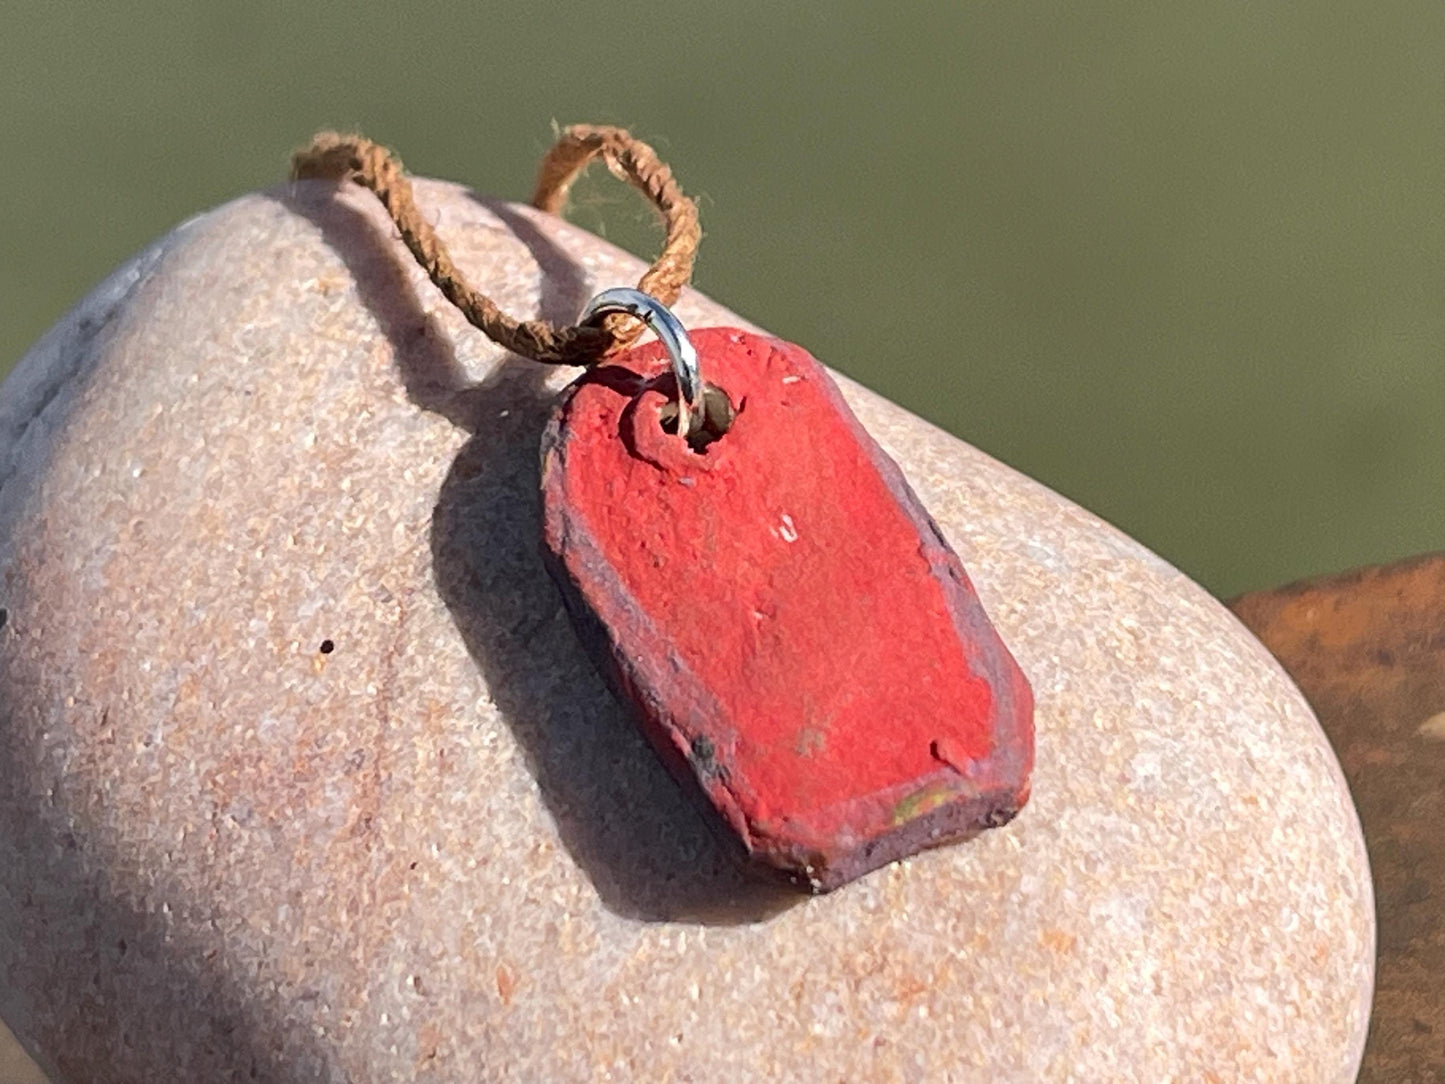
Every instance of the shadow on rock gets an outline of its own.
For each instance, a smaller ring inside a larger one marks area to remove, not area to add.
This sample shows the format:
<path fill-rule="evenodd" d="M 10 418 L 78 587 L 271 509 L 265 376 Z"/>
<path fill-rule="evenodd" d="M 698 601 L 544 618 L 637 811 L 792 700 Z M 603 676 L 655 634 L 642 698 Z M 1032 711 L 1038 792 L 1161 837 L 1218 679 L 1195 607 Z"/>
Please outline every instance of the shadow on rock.
<path fill-rule="evenodd" d="M 14 958 L 0 977 L 0 1012 L 54 1082 L 183 1081 L 334 1082 L 334 1054 L 321 1043 L 309 1024 L 281 1006 L 265 961 L 229 959 L 219 940 L 177 932 L 196 926 L 195 915 L 173 916 L 167 900 L 165 871 L 150 871 L 148 877 L 117 876 L 117 859 L 103 833 L 81 834 L 72 807 L 93 798 L 80 790 L 39 792 L 28 768 L 35 755 L 30 728 L 15 725 L 7 685 L 0 684 L 5 699 L 0 704 L 0 860 L 35 887 L 13 897 L 0 891 L 0 916 Z"/>
<path fill-rule="evenodd" d="M 797 892 L 747 878 L 665 770 L 589 662 L 565 615 L 560 596 L 542 564 L 538 445 L 555 396 L 545 385 L 546 366 L 511 357 L 479 384 L 469 384 L 442 331 L 419 304 L 396 249 L 363 215 L 331 198 L 332 186 L 316 182 L 290 187 L 283 198 L 289 207 L 316 223 L 354 276 L 361 297 L 391 342 L 408 395 L 416 405 L 442 415 L 472 434 L 447 472 L 432 516 L 433 578 L 498 708 L 523 748 L 568 852 L 590 877 L 606 907 L 642 920 L 737 924 L 763 920 L 798 901 Z M 542 316 L 557 322 L 573 320 L 587 299 L 588 278 L 570 258 L 506 203 L 477 197 L 529 250 L 542 272 Z"/>

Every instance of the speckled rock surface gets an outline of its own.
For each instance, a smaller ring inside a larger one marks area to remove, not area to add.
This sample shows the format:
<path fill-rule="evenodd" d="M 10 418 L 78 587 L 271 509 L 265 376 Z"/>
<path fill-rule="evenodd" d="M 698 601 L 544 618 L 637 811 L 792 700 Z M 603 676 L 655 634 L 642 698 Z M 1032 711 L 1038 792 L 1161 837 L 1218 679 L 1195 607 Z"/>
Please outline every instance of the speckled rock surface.
<path fill-rule="evenodd" d="M 1269 655 L 1211 598 L 1157 558 L 1063 499 L 854 385 L 843 385 L 863 421 L 895 456 L 959 552 L 1037 694 L 1038 758 L 1031 803 L 1011 826 L 884 870 L 827 898 L 803 899 L 742 884 L 586 661 L 538 557 L 537 439 L 552 396 L 570 376 L 506 357 L 468 328 L 415 272 L 368 196 L 311 185 L 240 200 L 189 224 L 124 267 L 34 348 L 0 395 L 0 1012 L 56 1080 L 1138 1080 L 1351 1080 L 1364 1036 L 1372 982 L 1373 912 L 1360 830 L 1335 760 L 1304 702 Z M 465 269 L 509 309 L 569 318 L 596 287 L 635 281 L 637 262 L 556 221 L 429 182 L 418 193 Z M 693 326 L 737 319 L 695 294 L 678 311 Z"/>

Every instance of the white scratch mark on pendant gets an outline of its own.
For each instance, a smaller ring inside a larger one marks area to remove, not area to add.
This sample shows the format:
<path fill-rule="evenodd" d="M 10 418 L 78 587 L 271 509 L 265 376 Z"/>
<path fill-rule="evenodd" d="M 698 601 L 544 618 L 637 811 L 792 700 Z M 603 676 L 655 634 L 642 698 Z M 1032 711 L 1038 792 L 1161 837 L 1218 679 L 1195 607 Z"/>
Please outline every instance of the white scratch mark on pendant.
<path fill-rule="evenodd" d="M 783 540 L 789 543 L 795 542 L 798 537 L 798 533 L 790 515 L 785 513 L 781 517 L 781 526 L 778 533 Z"/>

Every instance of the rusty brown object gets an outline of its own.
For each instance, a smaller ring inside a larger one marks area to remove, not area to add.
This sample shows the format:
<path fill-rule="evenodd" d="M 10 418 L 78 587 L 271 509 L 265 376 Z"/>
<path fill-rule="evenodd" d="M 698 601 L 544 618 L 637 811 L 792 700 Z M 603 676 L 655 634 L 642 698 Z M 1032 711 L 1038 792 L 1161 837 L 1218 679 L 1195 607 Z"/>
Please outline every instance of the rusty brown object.
<path fill-rule="evenodd" d="M 1445 554 L 1436 554 L 1243 596 L 1230 603 L 1237 615 L 1279 659 L 1312 704 L 1340 759 L 1362 819 L 1372 866 L 1378 914 L 1379 946 L 1374 1008 L 1360 1081 L 1445 1082 Z"/>

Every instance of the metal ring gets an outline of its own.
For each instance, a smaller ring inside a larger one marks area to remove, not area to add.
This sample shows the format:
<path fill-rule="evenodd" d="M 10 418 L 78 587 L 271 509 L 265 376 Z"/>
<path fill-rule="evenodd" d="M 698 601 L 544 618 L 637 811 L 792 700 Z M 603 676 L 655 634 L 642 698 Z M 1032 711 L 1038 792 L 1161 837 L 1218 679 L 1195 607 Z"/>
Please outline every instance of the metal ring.
<path fill-rule="evenodd" d="M 685 440 L 696 424 L 700 424 L 704 415 L 704 389 L 697 353 L 682 324 L 669 308 L 648 294 L 633 288 L 619 287 L 603 291 L 591 300 L 581 314 L 579 322 L 585 325 L 611 313 L 625 313 L 641 320 L 654 332 L 669 354 L 679 389 L 678 410 L 678 434 Z"/>

